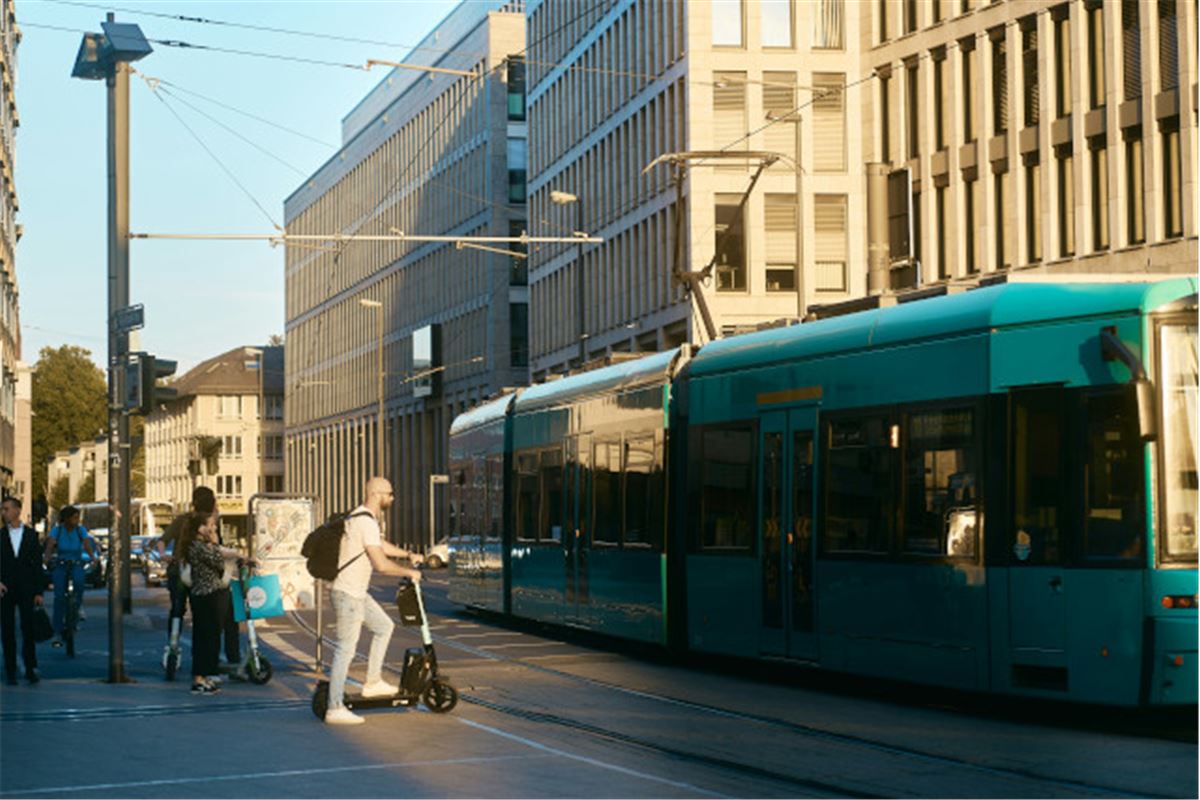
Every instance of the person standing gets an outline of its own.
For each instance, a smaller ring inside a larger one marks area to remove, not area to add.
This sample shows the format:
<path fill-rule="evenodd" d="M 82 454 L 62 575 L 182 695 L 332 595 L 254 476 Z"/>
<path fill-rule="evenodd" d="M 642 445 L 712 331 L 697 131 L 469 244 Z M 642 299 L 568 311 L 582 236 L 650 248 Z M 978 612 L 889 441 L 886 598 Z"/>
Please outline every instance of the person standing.
<path fill-rule="evenodd" d="M 398 686 L 382 680 L 382 666 L 395 624 L 368 592 L 373 571 L 419 582 L 422 574 L 417 570 L 393 564 L 388 557 L 406 558 L 419 565 L 420 557 L 382 539 L 379 520 L 395 499 L 390 482 L 381 477 L 373 477 L 366 483 L 364 503 L 348 515 L 339 552 L 339 573 L 331 584 L 331 602 L 336 615 L 337 643 L 330 673 L 329 700 L 324 722 L 330 724 L 348 726 L 366 721 L 344 706 L 345 683 L 364 622 L 373 635 L 369 651 L 366 677 L 362 692 L 363 697 L 380 697 L 398 693 Z"/>
<path fill-rule="evenodd" d="M 47 564 L 54 563 L 54 603 L 53 618 L 55 634 L 52 647 L 61 647 L 67 604 L 67 590 L 68 576 L 73 582 L 73 596 L 70 601 L 82 604 L 84 588 L 84 566 L 82 557 L 85 550 L 93 560 L 97 557 L 94 541 L 87 530 L 80 522 L 80 510 L 69 504 L 60 511 L 58 524 L 50 532 L 46 541 L 44 558 Z M 51 561 L 56 555 L 58 560 Z"/>
<path fill-rule="evenodd" d="M 180 580 L 180 544 L 186 533 L 187 527 L 193 515 L 209 516 L 215 513 L 216 505 L 215 495 L 211 487 L 199 486 L 192 490 L 192 510 L 175 518 L 168 526 L 156 544 L 159 554 L 167 563 L 167 583 L 171 604 L 168 622 L 168 648 L 173 641 L 177 642 L 183 626 L 183 620 L 187 610 L 189 598 L 189 588 Z"/>
<path fill-rule="evenodd" d="M 193 616 L 192 684 L 191 691 L 196 694 L 215 694 L 220 689 L 209 677 L 217 674 L 223 622 L 219 600 L 225 559 L 241 558 L 237 551 L 219 546 L 216 529 L 217 514 L 202 515 L 194 513 L 189 515 L 181 541 L 177 544 L 177 555 L 181 562 L 191 568 L 190 596 Z"/>
<path fill-rule="evenodd" d="M 4 523 L 4 534 L 0 539 L 0 623 L 6 683 L 14 686 L 17 682 L 15 615 L 20 612 L 22 651 L 26 679 L 32 684 L 38 683 L 36 651 L 33 629 L 34 608 L 43 605 L 44 575 L 42 567 L 42 553 L 36 530 L 21 523 L 22 502 L 14 497 L 8 497 L 0 505 L 0 516 Z"/>

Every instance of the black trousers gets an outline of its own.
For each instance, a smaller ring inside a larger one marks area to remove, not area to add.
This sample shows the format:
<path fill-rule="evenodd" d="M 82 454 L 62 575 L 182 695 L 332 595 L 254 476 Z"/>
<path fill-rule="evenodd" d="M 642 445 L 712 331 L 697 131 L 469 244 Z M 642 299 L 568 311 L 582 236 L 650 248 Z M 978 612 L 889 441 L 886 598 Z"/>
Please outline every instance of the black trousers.
<path fill-rule="evenodd" d="M 234 621 L 231 589 L 227 587 L 218 591 L 220 607 L 219 609 L 224 642 L 224 649 L 226 661 L 231 664 L 236 664 L 240 662 L 240 629 L 238 623 Z"/>
<path fill-rule="evenodd" d="M 35 641 L 33 635 L 33 617 L 35 605 L 32 594 L 19 597 L 11 592 L 0 598 L 0 636 L 2 644 L 5 672 L 6 676 L 17 676 L 16 643 L 16 613 L 20 611 L 20 619 L 23 661 L 26 671 L 37 668 Z"/>
<path fill-rule="evenodd" d="M 204 595 L 191 594 L 193 625 L 192 676 L 209 676 L 218 674 L 222 625 L 221 621 L 219 591 Z"/>

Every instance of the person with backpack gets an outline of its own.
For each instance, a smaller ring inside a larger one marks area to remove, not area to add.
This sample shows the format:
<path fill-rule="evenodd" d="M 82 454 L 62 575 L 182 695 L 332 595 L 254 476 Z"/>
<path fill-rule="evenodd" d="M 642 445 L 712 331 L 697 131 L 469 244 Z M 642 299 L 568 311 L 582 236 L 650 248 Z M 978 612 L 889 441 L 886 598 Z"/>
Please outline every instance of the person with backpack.
<path fill-rule="evenodd" d="M 388 645 L 395 626 L 390 617 L 367 592 L 374 571 L 419 582 L 422 575 L 417 569 L 402 567 L 391 562 L 388 557 L 407 558 L 415 566 L 420 564 L 420 556 L 383 540 L 379 520 L 394 501 L 393 489 L 387 478 L 373 477 L 365 485 L 365 502 L 344 518 L 335 576 L 331 584 L 331 601 L 336 615 L 337 643 L 330 673 L 329 700 L 324 722 L 335 725 L 354 725 L 366 721 L 343 705 L 346 678 L 364 623 L 373 635 L 369 651 L 366 677 L 362 691 L 363 697 L 380 697 L 396 694 L 400 688 L 383 680 L 382 669 Z"/>
<path fill-rule="evenodd" d="M 73 600 L 81 604 L 84 590 L 84 566 L 82 557 L 85 550 L 93 560 L 97 557 L 95 544 L 86 527 L 80 523 L 80 511 L 76 506 L 67 505 L 60 511 L 58 524 L 49 532 L 45 546 L 44 559 L 47 564 L 53 564 L 54 601 L 53 618 L 55 634 L 52 647 L 62 647 L 62 638 L 67 604 L 68 562 L 71 566 L 74 595 Z"/>

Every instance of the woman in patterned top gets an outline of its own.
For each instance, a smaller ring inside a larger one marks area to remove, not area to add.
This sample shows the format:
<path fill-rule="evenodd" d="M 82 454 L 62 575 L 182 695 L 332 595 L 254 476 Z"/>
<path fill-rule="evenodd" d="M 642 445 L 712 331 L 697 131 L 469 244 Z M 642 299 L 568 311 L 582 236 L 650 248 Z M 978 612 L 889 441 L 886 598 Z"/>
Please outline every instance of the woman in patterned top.
<path fill-rule="evenodd" d="M 223 586 L 224 560 L 242 557 L 239 551 L 219 546 L 217 535 L 217 518 L 215 514 L 194 514 L 188 520 L 177 548 L 182 562 L 191 565 L 192 581 L 190 591 L 193 616 L 193 629 L 192 692 L 196 694 L 216 694 L 220 688 L 206 677 L 217 674 L 222 625 L 218 595 Z"/>

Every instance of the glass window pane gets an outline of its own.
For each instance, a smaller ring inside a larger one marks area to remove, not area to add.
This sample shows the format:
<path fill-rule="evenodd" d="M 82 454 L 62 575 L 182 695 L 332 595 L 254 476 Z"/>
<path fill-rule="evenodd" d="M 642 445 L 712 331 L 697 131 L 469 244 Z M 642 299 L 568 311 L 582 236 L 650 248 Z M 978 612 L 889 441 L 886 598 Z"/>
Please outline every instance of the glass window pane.
<path fill-rule="evenodd" d="M 763 434 L 762 479 L 762 548 L 763 604 L 762 625 L 769 628 L 783 628 L 783 623 L 783 560 L 782 536 L 783 524 L 783 435 L 777 431 Z"/>
<path fill-rule="evenodd" d="M 1020 395 L 1014 398 L 1012 495 L 1013 499 L 1013 530 L 1012 555 L 1014 564 L 1059 564 L 1062 558 L 1065 486 L 1062 477 L 1065 473 L 1065 442 L 1066 418 L 1063 406 L 1063 393 L 1057 389 Z"/>
<path fill-rule="evenodd" d="M 891 527 L 893 457 L 891 451 L 888 420 L 882 416 L 832 421 L 827 430 L 829 449 L 824 549 L 828 552 L 887 552 Z"/>
<path fill-rule="evenodd" d="M 701 511 L 702 547 L 707 550 L 750 550 L 752 542 L 752 534 L 755 517 L 752 473 L 753 437 L 752 428 L 704 430 L 701 436 Z"/>
<path fill-rule="evenodd" d="M 594 513 L 593 520 L 593 543 L 617 545 L 621 536 L 622 512 L 620 471 L 621 447 L 620 442 L 598 442 L 594 444 L 592 473 Z"/>
<path fill-rule="evenodd" d="M 762 33 L 762 42 L 764 47 L 793 47 L 793 39 L 792 0 L 760 0 Z"/>
<path fill-rule="evenodd" d="M 711 4 L 712 12 L 712 43 L 716 46 L 726 46 L 739 47 L 743 46 L 743 0 L 712 0 Z"/>
<path fill-rule="evenodd" d="M 913 554 L 974 558 L 977 552 L 978 459 L 974 438 L 974 412 L 970 409 L 953 409 L 911 414 L 908 419 L 905 470 L 904 551 Z"/>
<path fill-rule="evenodd" d="M 1143 555 L 1144 485 L 1143 445 L 1139 438 L 1136 402 L 1132 390 L 1123 389 L 1117 392 L 1086 398 L 1085 500 L 1084 537 L 1086 555 L 1093 558 L 1136 559 Z"/>
<path fill-rule="evenodd" d="M 1197 467 L 1200 450 L 1200 429 L 1198 425 L 1197 324 L 1169 325 L 1162 330 L 1162 422 L 1163 482 L 1165 497 L 1163 512 L 1165 549 L 1162 557 L 1196 562 L 1197 554 L 1196 529 L 1196 510 L 1200 497 Z"/>
<path fill-rule="evenodd" d="M 542 496 L 540 538 L 544 541 L 562 541 L 564 499 L 563 472 L 563 459 L 561 450 L 548 450 L 541 453 L 540 463 Z"/>

